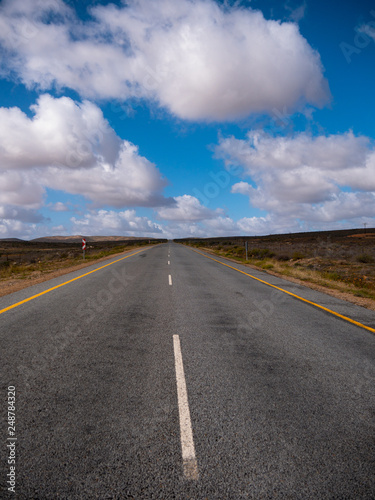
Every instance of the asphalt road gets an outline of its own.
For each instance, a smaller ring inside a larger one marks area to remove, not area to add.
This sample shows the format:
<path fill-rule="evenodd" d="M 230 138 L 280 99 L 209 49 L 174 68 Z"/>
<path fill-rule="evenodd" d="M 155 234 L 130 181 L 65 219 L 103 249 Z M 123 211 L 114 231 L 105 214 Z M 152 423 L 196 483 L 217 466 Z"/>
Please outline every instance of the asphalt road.
<path fill-rule="evenodd" d="M 2 398 L 1 498 L 34 499 L 109 499 L 113 498 L 164 499 L 280 499 L 375 499 L 375 333 L 221 264 L 221 262 L 375 329 L 375 313 L 252 269 L 217 258 L 217 262 L 187 247 L 171 243 L 140 251 L 120 261 L 118 257 L 103 263 L 0 298 L 0 330 Z M 10 438 L 7 422 L 7 394 L 10 386 L 16 387 L 15 435 Z M 10 467 L 15 452 L 15 493 L 7 492 Z M 180 346 L 182 373 L 176 370 L 176 345 Z M 188 403 L 182 397 L 186 387 Z"/>

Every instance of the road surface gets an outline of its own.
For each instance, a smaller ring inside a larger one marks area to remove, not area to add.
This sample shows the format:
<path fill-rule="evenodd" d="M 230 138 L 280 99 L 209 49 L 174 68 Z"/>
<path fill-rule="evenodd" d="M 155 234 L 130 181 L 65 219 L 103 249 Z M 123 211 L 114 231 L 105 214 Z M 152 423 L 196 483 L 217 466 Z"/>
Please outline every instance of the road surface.
<path fill-rule="evenodd" d="M 34 499 L 107 499 L 116 498 L 239 499 L 243 498 L 350 499 L 375 499 L 375 313 L 255 270 L 175 244 L 168 243 L 122 256 L 0 298 L 1 373 L 3 410 L 1 470 L 2 498 Z M 12 405 L 14 392 L 15 425 L 8 426 L 7 401 Z M 15 494 L 7 489 L 15 482 Z"/>

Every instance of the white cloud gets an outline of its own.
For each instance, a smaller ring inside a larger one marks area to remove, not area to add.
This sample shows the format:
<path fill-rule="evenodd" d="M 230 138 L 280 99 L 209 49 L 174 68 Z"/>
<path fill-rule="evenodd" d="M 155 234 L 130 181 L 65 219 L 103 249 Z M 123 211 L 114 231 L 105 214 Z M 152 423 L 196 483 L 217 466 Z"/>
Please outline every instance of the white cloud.
<path fill-rule="evenodd" d="M 326 103 L 329 93 L 319 56 L 301 35 L 296 24 L 266 20 L 260 11 L 235 7 L 225 9 L 212 0 L 162 0 L 155 2 L 148 0 L 131 0 L 121 7 L 110 5 L 91 8 L 95 21 L 83 23 L 78 21 L 73 12 L 60 0 L 4 0 L 0 7 L 0 42 L 3 49 L 2 71 L 9 74 L 15 72 L 27 86 L 48 89 L 53 86 L 72 88 L 85 97 L 126 99 L 130 97 L 145 98 L 156 102 L 180 118 L 192 120 L 234 120 L 258 112 L 272 113 L 274 109 L 297 109 L 307 102 L 318 107 Z"/>
<path fill-rule="evenodd" d="M 0 219 L 11 221 L 18 221 L 28 223 L 39 223 L 45 220 L 45 218 L 35 210 L 26 209 L 22 207 L 18 207 L 10 205 L 4 205 L 0 207 Z"/>
<path fill-rule="evenodd" d="M 0 171 L 0 205 L 9 205 L 22 206 L 31 209 L 36 209 L 40 207 L 44 193 L 44 189 L 38 182 L 38 173 L 34 171 L 34 177 L 30 172 L 14 171 Z"/>
<path fill-rule="evenodd" d="M 81 218 L 74 217 L 71 219 L 73 227 L 73 233 L 89 235 L 113 235 L 136 236 L 144 236 L 161 237 L 163 231 L 161 226 L 153 222 L 146 217 L 137 216 L 135 210 L 127 210 L 119 212 L 110 210 L 101 210 L 97 211 L 92 211 L 86 214 Z"/>
<path fill-rule="evenodd" d="M 78 103 L 67 97 L 55 98 L 43 94 L 32 108 L 33 116 L 29 117 L 18 108 L 0 108 L 0 180 L 1 184 L 0 205 L 18 205 L 34 209 L 41 207 L 46 187 L 84 196 L 96 206 L 112 206 L 116 207 L 169 205 L 170 201 L 163 197 L 162 191 L 166 184 L 159 171 L 153 164 L 139 154 L 137 146 L 125 140 L 121 140 L 109 126 L 100 109 L 95 105 L 87 101 Z"/>
<path fill-rule="evenodd" d="M 96 105 L 87 101 L 78 103 L 67 97 L 55 98 L 46 94 L 39 97 L 37 103 L 30 108 L 34 115 L 30 118 L 17 107 L 9 108 L 0 108 L 0 170 L 50 166 L 55 164 L 70 168 L 84 167 L 88 168 L 94 166 L 100 162 L 104 164 L 112 164 L 116 159 L 121 141 L 114 131 L 110 128 L 101 111 Z"/>
<path fill-rule="evenodd" d="M 302 230 L 300 223 L 278 217 L 277 220 L 271 216 L 261 217 L 244 217 L 238 220 L 235 220 L 229 217 L 219 215 L 214 218 L 204 220 L 197 222 L 179 222 L 173 221 L 163 226 L 163 231 L 166 238 L 177 238 L 196 237 L 198 238 L 228 236 L 255 235 L 259 235 L 288 232 L 292 230 L 298 231 Z"/>
<path fill-rule="evenodd" d="M 305 210 L 306 214 L 306 218 L 316 222 L 332 222 L 346 220 L 358 221 L 362 218 L 375 218 L 375 193 L 371 192 L 367 193 L 361 192 L 342 192 L 337 195 L 333 196 L 332 199 L 321 205 L 316 206 L 312 206 L 309 210 Z M 358 227 L 361 223 L 359 221 L 357 225 Z"/>
<path fill-rule="evenodd" d="M 35 224 L 33 225 L 25 224 L 17 220 L 1 218 L 0 221 L 0 238 L 6 238 L 15 237 L 24 238 L 26 234 L 30 235 L 35 230 L 36 226 Z"/>
<path fill-rule="evenodd" d="M 198 199 L 190 195 L 184 195 L 175 197 L 175 205 L 160 207 L 157 212 L 160 219 L 174 221 L 186 221 L 195 222 L 214 218 L 223 211 L 220 210 L 213 210 L 209 209 L 200 203 Z"/>
<path fill-rule="evenodd" d="M 252 205 L 267 212 L 280 219 L 301 220 L 316 222 L 340 221 L 362 217 L 373 217 L 375 213 L 375 151 L 367 137 L 356 137 L 351 131 L 345 134 L 314 137 L 302 133 L 292 137 L 274 137 L 265 133 L 249 132 L 247 140 L 238 140 L 233 137 L 222 139 L 215 153 L 224 159 L 227 165 L 241 165 L 245 174 L 252 179 L 252 184 L 242 181 L 232 185 L 232 192 L 247 195 Z"/>
<path fill-rule="evenodd" d="M 12 218 L 4 218 L 0 215 L 0 238 L 12 238 L 16 237 L 22 239 L 28 240 L 40 237 L 58 235 L 67 235 L 71 234 L 66 226 L 61 225 L 57 226 L 51 226 L 49 220 L 42 217 L 37 213 L 33 213 L 30 211 L 26 211 L 22 214 L 22 209 L 18 209 L 18 213 L 14 213 L 14 207 L 10 209 L 5 209 Z M 4 208 L 0 208 L 0 214 L 3 212 Z"/>
<path fill-rule="evenodd" d="M 123 234 L 134 236 L 150 236 L 168 238 L 184 237 L 189 235 L 203 237 L 213 233 L 224 234 L 227 228 L 236 228 L 236 224 L 230 219 L 222 216 L 222 209 L 212 210 L 204 206 L 192 195 L 175 196 L 173 205 L 160 207 L 155 210 L 159 222 L 154 222 L 146 217 L 139 217 L 134 210 L 127 210 L 122 212 L 105 210 L 91 211 L 80 219 L 73 217 L 73 232 L 88 234 L 110 234 L 114 235 Z"/>
<path fill-rule="evenodd" d="M 116 162 L 112 166 L 97 162 L 95 166 L 89 169 L 66 169 L 59 167 L 49 167 L 43 175 L 44 183 L 55 190 L 62 189 L 69 193 L 82 195 L 93 202 L 94 206 L 100 206 L 109 205 L 114 207 L 137 206 L 156 206 L 170 203 L 170 200 L 165 199 L 161 193 L 166 184 L 157 168 L 145 158 L 139 155 L 137 147 L 124 139 L 121 144 Z"/>
<path fill-rule="evenodd" d="M 61 202 L 57 202 L 53 204 L 48 205 L 50 206 L 48 207 L 53 211 L 60 212 L 64 212 L 69 211 L 69 207 L 65 204 Z"/>
<path fill-rule="evenodd" d="M 286 4 L 285 7 L 290 13 L 289 16 L 290 20 L 299 23 L 305 16 L 307 5 L 305 0 L 300 6 L 294 8 Z"/>

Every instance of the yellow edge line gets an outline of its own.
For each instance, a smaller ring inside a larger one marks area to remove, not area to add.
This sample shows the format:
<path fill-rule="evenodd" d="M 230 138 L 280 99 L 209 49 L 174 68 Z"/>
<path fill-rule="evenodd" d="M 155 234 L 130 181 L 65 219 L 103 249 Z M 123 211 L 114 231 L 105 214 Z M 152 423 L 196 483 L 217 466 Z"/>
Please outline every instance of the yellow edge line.
<path fill-rule="evenodd" d="M 10 310 L 18 306 L 28 302 L 49 292 L 57 289 L 84 277 L 111 265 L 118 262 L 135 255 L 147 249 L 141 249 L 141 250 L 121 258 L 117 260 L 93 270 L 86 273 L 70 280 L 53 287 L 23 300 L 12 305 L 0 310 L 0 314 Z"/>
<path fill-rule="evenodd" d="M 211 260 L 212 260 L 243 274 L 250 277 L 255 280 L 271 287 L 291 296 L 325 311 L 355 325 L 365 329 L 371 332 L 375 333 L 375 329 L 365 325 L 350 318 L 340 314 L 334 311 L 316 303 L 308 300 L 293 293 L 278 287 L 247 273 L 227 264 L 220 261 L 209 256 L 197 251 L 198 250 L 190 249 L 195 252 Z"/>

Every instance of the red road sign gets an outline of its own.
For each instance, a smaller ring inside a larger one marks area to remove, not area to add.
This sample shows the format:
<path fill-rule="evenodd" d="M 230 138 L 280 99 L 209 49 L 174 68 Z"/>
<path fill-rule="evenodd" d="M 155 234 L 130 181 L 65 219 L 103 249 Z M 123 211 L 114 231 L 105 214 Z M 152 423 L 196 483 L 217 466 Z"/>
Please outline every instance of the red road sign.
<path fill-rule="evenodd" d="M 86 239 L 84 238 L 82 238 L 82 250 L 85 250 L 86 248 Z"/>

